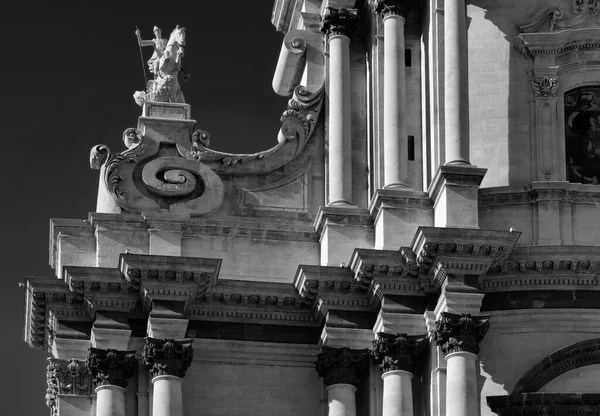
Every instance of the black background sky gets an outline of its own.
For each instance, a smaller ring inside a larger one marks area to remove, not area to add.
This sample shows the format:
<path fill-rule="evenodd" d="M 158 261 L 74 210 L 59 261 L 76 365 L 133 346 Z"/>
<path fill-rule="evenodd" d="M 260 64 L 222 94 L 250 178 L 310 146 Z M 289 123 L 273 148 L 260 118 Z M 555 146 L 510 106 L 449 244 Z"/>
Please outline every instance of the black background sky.
<path fill-rule="evenodd" d="M 0 26 L 4 41 L 0 59 L 0 138 L 2 145 L 0 204 L 0 248 L 3 275 L 0 280 L 1 358 L 0 415 L 48 415 L 50 410 L 44 405 L 46 352 L 30 349 L 23 340 L 24 293 L 17 285 L 27 276 L 51 276 L 55 273 L 48 266 L 49 218 L 86 218 L 95 208 L 98 172 L 89 169 L 89 150 L 94 144 L 104 143 L 114 151 L 122 150 L 121 134 L 125 128 L 136 126 L 141 111 L 132 98 L 133 91 L 145 89 L 142 65 L 134 32 L 137 24 L 144 39 L 153 38 L 152 26 L 160 26 L 165 38 L 177 24 L 186 27 L 187 41 L 183 66 L 192 79 L 184 86 L 184 93 L 199 127 L 211 132 L 211 148 L 236 153 L 260 151 L 276 144 L 280 116 L 288 100 L 272 92 L 271 83 L 283 36 L 270 23 L 273 2 L 269 0 L 218 0 L 148 2 L 47 2 L 22 0 L 5 3 L 0 12 Z M 144 48 L 144 62 L 149 58 L 152 48 Z"/>

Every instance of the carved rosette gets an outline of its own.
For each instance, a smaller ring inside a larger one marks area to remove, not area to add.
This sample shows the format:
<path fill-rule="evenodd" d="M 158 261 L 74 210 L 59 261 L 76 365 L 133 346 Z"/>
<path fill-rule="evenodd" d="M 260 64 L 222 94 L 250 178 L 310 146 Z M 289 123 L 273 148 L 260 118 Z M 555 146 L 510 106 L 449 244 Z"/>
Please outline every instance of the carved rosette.
<path fill-rule="evenodd" d="M 172 339 L 159 339 L 147 337 L 145 345 L 142 353 L 143 361 L 147 368 L 151 370 L 152 377 L 167 375 L 183 378 L 187 369 L 191 365 L 193 358 L 192 340 L 176 341 Z"/>
<path fill-rule="evenodd" d="M 367 358 L 368 350 L 364 349 L 359 350 L 347 348 L 337 348 L 324 346 L 319 354 L 315 366 L 319 376 L 324 378 L 325 384 L 329 386 L 336 384 L 350 384 L 358 387 L 361 380 L 361 374 L 367 366 L 368 363 Z"/>
<path fill-rule="evenodd" d="M 328 37 L 340 35 L 344 36 L 351 37 L 357 27 L 357 9 L 336 9 L 329 6 L 321 22 L 320 30 Z"/>
<path fill-rule="evenodd" d="M 126 388 L 128 379 L 134 375 L 135 365 L 135 351 L 121 351 L 113 349 L 107 349 L 89 348 L 90 352 L 87 359 L 87 366 L 97 386 L 114 385 Z"/>
<path fill-rule="evenodd" d="M 558 84 L 558 78 L 552 77 L 542 76 L 544 77 L 532 77 L 531 81 L 534 92 L 536 97 L 551 98 L 557 97 Z"/>
<path fill-rule="evenodd" d="M 375 12 L 379 14 L 384 18 L 389 16 L 396 15 L 400 16 L 406 19 L 413 5 L 414 1 L 412 0 L 378 0 L 375 8 Z"/>
<path fill-rule="evenodd" d="M 92 395 L 92 376 L 84 361 L 73 359 L 69 361 L 52 358 L 48 358 L 47 374 L 46 372 L 47 380 L 46 403 L 51 409 L 52 414 L 55 415 L 57 411 L 56 406 L 56 397 L 58 394 L 81 395 Z"/>
<path fill-rule="evenodd" d="M 489 329 L 489 315 L 472 317 L 470 314 L 461 314 L 461 315 L 443 312 L 441 318 L 436 323 L 436 328 L 432 331 L 433 339 L 445 355 L 456 352 L 470 352 L 476 355 L 479 351 L 481 342 Z"/>
<path fill-rule="evenodd" d="M 378 368 L 383 373 L 390 371 L 402 370 L 412 373 L 414 372 L 415 361 L 424 350 L 426 344 L 425 337 L 419 336 L 409 336 L 406 334 L 392 334 L 380 332 L 376 340 L 373 341 L 373 347 L 371 351 L 371 355 L 375 361 L 379 364 Z"/>

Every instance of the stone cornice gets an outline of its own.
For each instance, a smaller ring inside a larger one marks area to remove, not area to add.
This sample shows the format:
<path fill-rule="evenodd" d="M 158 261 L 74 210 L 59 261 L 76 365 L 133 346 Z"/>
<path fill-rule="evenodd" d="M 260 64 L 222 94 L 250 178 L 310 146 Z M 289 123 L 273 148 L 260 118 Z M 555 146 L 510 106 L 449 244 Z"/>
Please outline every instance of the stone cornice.
<path fill-rule="evenodd" d="M 470 229 L 419 227 L 411 245 L 411 249 L 417 256 L 422 282 L 426 290 L 434 292 L 438 290 L 446 278 L 448 274 L 481 276 L 485 275 L 490 267 L 505 260 L 509 256 L 521 233 L 516 232 Z"/>
<path fill-rule="evenodd" d="M 369 212 L 374 220 L 376 221 L 382 208 L 405 209 L 428 211 L 433 210 L 433 203 L 426 192 L 416 191 L 409 189 L 377 189 L 372 198 L 369 205 Z"/>
<path fill-rule="evenodd" d="M 381 372 L 385 373 L 389 371 L 401 370 L 413 373 L 416 359 L 425 349 L 427 336 L 409 336 L 406 334 L 391 334 L 381 332 L 377 334 L 377 339 L 373 341 L 373 347 L 370 354 L 379 365 L 378 367 Z"/>
<path fill-rule="evenodd" d="M 432 332 L 433 340 L 439 346 L 445 355 L 456 352 L 469 352 L 475 354 L 479 352 L 480 344 L 489 329 L 489 315 L 473 316 L 469 314 L 461 314 L 461 315 L 444 312 L 442 312 L 441 317 L 436 323 L 436 327 Z"/>
<path fill-rule="evenodd" d="M 321 22 L 320 30 L 328 37 L 340 35 L 351 38 L 357 27 L 358 11 L 354 9 L 338 9 L 328 6 Z"/>
<path fill-rule="evenodd" d="M 184 378 L 187 368 L 192 364 L 193 356 L 192 340 L 186 340 L 178 341 L 171 339 L 159 339 L 147 337 L 142 354 L 143 361 L 147 368 L 151 371 L 152 377 L 167 375 L 175 376 L 180 378 Z"/>
<path fill-rule="evenodd" d="M 319 354 L 315 366 L 319 376 L 324 378 L 325 384 L 329 386 L 340 383 L 353 385 L 357 387 L 360 383 L 363 371 L 367 368 L 368 364 L 367 356 L 368 350 L 358 350 L 347 348 L 337 348 L 324 346 Z"/>
<path fill-rule="evenodd" d="M 135 369 L 135 351 L 120 351 L 112 349 L 104 349 L 90 348 L 87 361 L 87 365 L 97 386 L 110 385 L 114 385 L 126 388 L 129 378 L 134 375 Z"/>
<path fill-rule="evenodd" d="M 339 225 L 363 227 L 373 227 L 373 221 L 368 211 L 354 207 L 334 206 L 321 206 L 318 211 L 313 226 L 318 235 L 322 235 L 325 227 L 331 225 Z"/>
<path fill-rule="evenodd" d="M 500 416 L 519 416 L 523 415 L 534 416 L 563 416 L 593 414 L 598 414 L 600 411 L 600 396 L 596 394 L 566 393 L 529 393 L 513 399 L 509 396 L 487 396 L 487 402 L 493 412 Z"/>

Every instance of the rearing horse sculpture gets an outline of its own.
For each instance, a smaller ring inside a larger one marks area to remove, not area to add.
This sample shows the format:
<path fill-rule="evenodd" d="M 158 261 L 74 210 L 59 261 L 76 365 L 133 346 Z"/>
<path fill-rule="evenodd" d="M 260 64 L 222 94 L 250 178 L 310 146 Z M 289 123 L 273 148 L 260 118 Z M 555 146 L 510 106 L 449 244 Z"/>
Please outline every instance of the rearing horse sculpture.
<path fill-rule="evenodd" d="M 181 28 L 177 25 L 171 34 L 168 41 L 163 54 L 158 64 L 158 70 L 154 80 L 148 82 L 147 99 L 155 101 L 185 103 L 184 99 L 177 76 L 181 68 L 181 60 L 184 55 L 185 39 L 185 28 Z"/>

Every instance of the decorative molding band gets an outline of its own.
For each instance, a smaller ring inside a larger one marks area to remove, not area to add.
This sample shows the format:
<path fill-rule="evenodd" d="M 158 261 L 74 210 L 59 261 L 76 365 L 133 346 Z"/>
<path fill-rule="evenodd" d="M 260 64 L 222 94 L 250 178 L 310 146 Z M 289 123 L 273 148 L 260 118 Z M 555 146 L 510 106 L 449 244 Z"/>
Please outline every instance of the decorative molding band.
<path fill-rule="evenodd" d="M 487 396 L 487 402 L 491 409 L 500 416 L 560 416 L 583 415 L 596 415 L 600 413 L 600 397 L 596 394 L 562 393 L 529 393 L 518 397 L 504 396 Z"/>
<path fill-rule="evenodd" d="M 360 384 L 362 376 L 368 365 L 367 355 L 369 351 L 365 349 L 359 350 L 347 348 L 337 348 L 324 346 L 321 353 L 318 354 L 317 361 L 315 361 L 315 367 L 320 377 L 323 377 L 326 385 L 330 386 L 334 384 L 350 384 L 356 387 Z"/>

